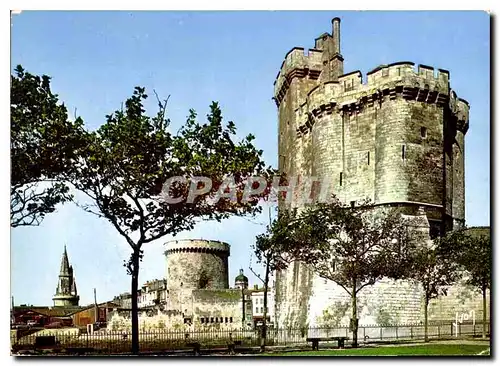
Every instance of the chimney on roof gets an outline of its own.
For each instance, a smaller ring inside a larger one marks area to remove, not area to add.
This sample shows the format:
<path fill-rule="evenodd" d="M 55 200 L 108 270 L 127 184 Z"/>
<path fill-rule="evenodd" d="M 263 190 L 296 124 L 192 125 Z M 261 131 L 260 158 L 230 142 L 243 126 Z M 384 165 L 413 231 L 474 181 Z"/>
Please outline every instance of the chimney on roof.
<path fill-rule="evenodd" d="M 336 53 L 340 54 L 340 18 L 336 17 L 332 19 L 332 36 L 334 40 L 334 53 Z"/>

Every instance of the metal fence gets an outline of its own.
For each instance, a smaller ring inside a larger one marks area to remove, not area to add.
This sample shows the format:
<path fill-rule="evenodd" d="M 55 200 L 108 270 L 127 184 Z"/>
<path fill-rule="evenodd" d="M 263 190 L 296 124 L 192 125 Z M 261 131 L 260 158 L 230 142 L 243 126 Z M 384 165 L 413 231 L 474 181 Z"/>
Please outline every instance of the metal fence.
<path fill-rule="evenodd" d="M 141 332 L 139 338 L 141 352 L 162 352 L 191 350 L 197 342 L 202 349 L 227 349 L 228 345 L 232 343 L 241 348 L 255 347 L 260 345 L 260 330 L 220 330 L 211 330 L 183 331 L 165 330 L 161 331 Z M 83 332 L 70 334 L 61 329 L 52 331 L 43 330 L 43 339 L 36 333 L 18 337 L 14 334 L 11 335 L 11 345 L 14 353 L 20 350 L 31 350 L 39 348 L 51 348 L 47 345 L 40 347 L 41 341 L 50 341 L 48 337 L 52 337 L 53 344 L 52 349 L 77 352 L 78 350 L 93 353 L 113 354 L 130 352 L 131 346 L 131 333 L 101 331 L 90 334 Z M 341 336 L 348 337 L 348 345 L 352 337 L 352 333 L 347 326 L 333 328 L 284 328 L 268 329 L 266 342 L 266 346 L 307 346 L 307 337 L 332 337 Z M 404 325 L 360 325 L 358 331 L 358 344 L 385 341 L 403 341 L 420 340 L 424 338 L 424 326 L 420 324 L 408 324 Z M 452 322 L 433 324 L 428 325 L 428 339 L 445 339 L 478 336 L 482 335 L 482 323 L 461 323 L 456 329 Z M 488 322 L 486 331 L 489 335 L 490 327 Z"/>

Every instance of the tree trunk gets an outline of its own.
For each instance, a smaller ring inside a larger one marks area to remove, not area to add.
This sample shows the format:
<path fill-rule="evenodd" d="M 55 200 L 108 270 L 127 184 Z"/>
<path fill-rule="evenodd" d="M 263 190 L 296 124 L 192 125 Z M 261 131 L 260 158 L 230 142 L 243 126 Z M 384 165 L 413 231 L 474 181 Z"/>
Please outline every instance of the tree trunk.
<path fill-rule="evenodd" d="M 137 355 L 139 354 L 139 334 L 138 311 L 138 301 L 137 297 L 138 289 L 139 265 L 140 259 L 140 252 L 137 250 L 135 250 L 132 255 L 131 271 L 132 273 L 131 289 L 132 299 L 131 323 L 132 339 L 132 354 Z"/>
<path fill-rule="evenodd" d="M 484 286 L 482 287 L 483 305 L 483 321 L 482 334 L 482 338 L 485 339 L 486 337 L 486 330 L 487 324 L 486 326 L 487 317 L 486 310 L 487 312 L 486 293 L 486 286 Z"/>
<path fill-rule="evenodd" d="M 261 337 L 260 352 L 265 352 L 265 346 L 267 335 L 267 319 L 268 289 L 269 275 L 270 273 L 269 260 L 266 260 L 266 269 L 264 283 L 264 301 L 263 318 L 263 322 L 261 332 Z"/>
<path fill-rule="evenodd" d="M 356 282 L 354 279 L 353 283 L 352 294 L 352 328 L 353 336 L 352 347 L 355 348 L 358 346 L 358 338 L 357 340 L 358 332 L 357 311 L 357 297 L 356 286 Z"/>
<path fill-rule="evenodd" d="M 429 342 L 428 335 L 428 309 L 429 299 L 427 293 L 425 295 L 424 314 L 424 342 Z"/>
<path fill-rule="evenodd" d="M 242 285 L 241 289 L 242 297 L 242 329 L 246 328 L 245 327 L 245 319 L 246 315 L 245 312 L 246 306 L 246 302 L 244 288 Z"/>

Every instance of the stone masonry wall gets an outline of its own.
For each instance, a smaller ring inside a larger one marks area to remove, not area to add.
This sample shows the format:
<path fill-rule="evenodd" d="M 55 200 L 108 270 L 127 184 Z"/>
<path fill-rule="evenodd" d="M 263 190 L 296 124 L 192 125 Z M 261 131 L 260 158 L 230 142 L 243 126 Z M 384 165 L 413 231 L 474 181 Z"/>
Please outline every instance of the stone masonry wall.
<path fill-rule="evenodd" d="M 166 276 L 168 289 L 198 289 L 202 288 L 213 289 L 225 289 L 229 287 L 228 270 L 229 244 L 214 241 L 194 240 L 180 240 L 167 243 L 166 248 L 167 272 Z"/>

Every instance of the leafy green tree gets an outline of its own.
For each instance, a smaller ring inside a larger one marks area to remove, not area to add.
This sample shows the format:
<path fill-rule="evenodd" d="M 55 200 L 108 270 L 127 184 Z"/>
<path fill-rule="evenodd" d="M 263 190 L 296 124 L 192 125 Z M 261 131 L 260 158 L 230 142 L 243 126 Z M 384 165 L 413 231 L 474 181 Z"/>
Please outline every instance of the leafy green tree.
<path fill-rule="evenodd" d="M 403 276 L 408 265 L 410 249 L 412 244 L 411 235 L 408 224 L 398 211 L 394 210 L 384 211 L 380 209 L 373 209 L 369 202 L 363 202 L 360 206 L 354 207 L 345 205 L 335 198 L 331 202 L 316 204 L 304 209 L 290 227 L 287 238 L 286 251 L 290 256 L 307 264 L 320 277 L 333 281 L 346 291 L 351 298 L 351 306 L 352 310 L 351 327 L 353 334 L 353 346 L 357 347 L 358 320 L 357 307 L 357 297 L 360 291 L 367 286 L 371 286 L 384 277 L 397 279 Z"/>
<path fill-rule="evenodd" d="M 456 263 L 446 255 L 442 249 L 442 238 L 439 237 L 434 240 L 434 244 L 430 246 L 420 246 L 412 253 L 411 269 L 409 272 L 409 278 L 419 282 L 422 286 L 424 294 L 424 338 L 425 342 L 429 342 L 428 333 L 428 307 L 430 300 L 446 295 L 448 289 L 458 278 Z"/>
<path fill-rule="evenodd" d="M 441 240 L 441 252 L 449 257 L 458 265 L 461 270 L 465 270 L 467 274 L 467 284 L 471 285 L 481 290 L 483 301 L 483 322 L 482 337 L 486 339 L 487 325 L 487 302 L 486 298 L 487 292 L 491 287 L 491 270 L 492 258 L 491 243 L 489 229 L 481 228 L 466 228 L 452 232 Z"/>
<path fill-rule="evenodd" d="M 131 278 L 131 294 L 137 294 L 140 262 L 144 253 L 144 245 L 167 235 L 174 235 L 185 230 L 191 230 L 199 220 L 206 219 L 220 220 L 232 214 L 237 215 L 254 214 L 260 211 L 257 194 L 247 202 L 240 199 L 246 180 L 250 175 L 268 173 L 261 158 L 262 152 L 253 145 L 254 136 L 249 135 L 238 142 L 233 141 L 236 131 L 234 123 L 223 124 L 221 111 L 217 103 L 212 103 L 207 123 L 201 124 L 196 121 L 196 114 L 192 109 L 184 125 L 175 135 L 168 131 L 170 122 L 166 115 L 167 101 L 158 101 L 160 111 L 153 117 L 146 115 L 143 103 L 147 96 L 144 88 L 137 87 L 131 97 L 126 101 L 124 110 L 115 111 L 97 131 L 87 134 L 88 145 L 87 150 L 80 158 L 70 178 L 77 189 L 85 193 L 92 203 L 80 203 L 82 208 L 109 221 L 131 248 L 132 253 L 125 265 Z M 132 352 L 136 355 L 139 351 L 137 303 L 137 297 L 132 295 Z M 229 195 L 225 182 L 227 175 L 234 178 L 232 185 L 239 190 L 237 196 Z M 190 186 L 198 189 L 213 188 L 208 193 L 189 197 Z M 210 182 L 202 181 L 195 177 L 208 177 L 215 183 L 209 188 Z M 173 177 L 183 177 L 188 180 L 169 180 Z M 166 193 L 177 202 L 165 198 Z M 213 199 L 222 196 L 220 200 Z"/>
<path fill-rule="evenodd" d="M 260 351 L 264 353 L 267 336 L 268 295 L 270 274 L 280 270 L 286 269 L 290 263 L 291 257 L 287 255 L 284 247 L 289 241 L 285 240 L 288 235 L 289 226 L 295 218 L 295 211 L 285 211 L 280 215 L 279 219 L 272 220 L 266 228 L 266 232 L 257 236 L 255 245 L 253 247 L 254 253 L 257 259 L 257 263 L 261 264 L 264 268 L 264 279 L 250 267 L 250 269 L 254 274 L 258 278 L 263 282 L 264 290 L 264 303 L 263 322 L 261 330 L 261 342 Z"/>
<path fill-rule="evenodd" d="M 11 76 L 11 213 L 11 227 L 39 225 L 47 214 L 54 212 L 58 204 L 66 202 L 72 199 L 69 188 L 64 182 L 63 176 L 68 171 L 82 146 L 83 122 L 79 117 L 73 122 L 69 121 L 66 107 L 59 103 L 58 96 L 52 93 L 50 85 L 50 77 L 45 75 L 39 76 L 31 74 L 18 65 Z"/>

